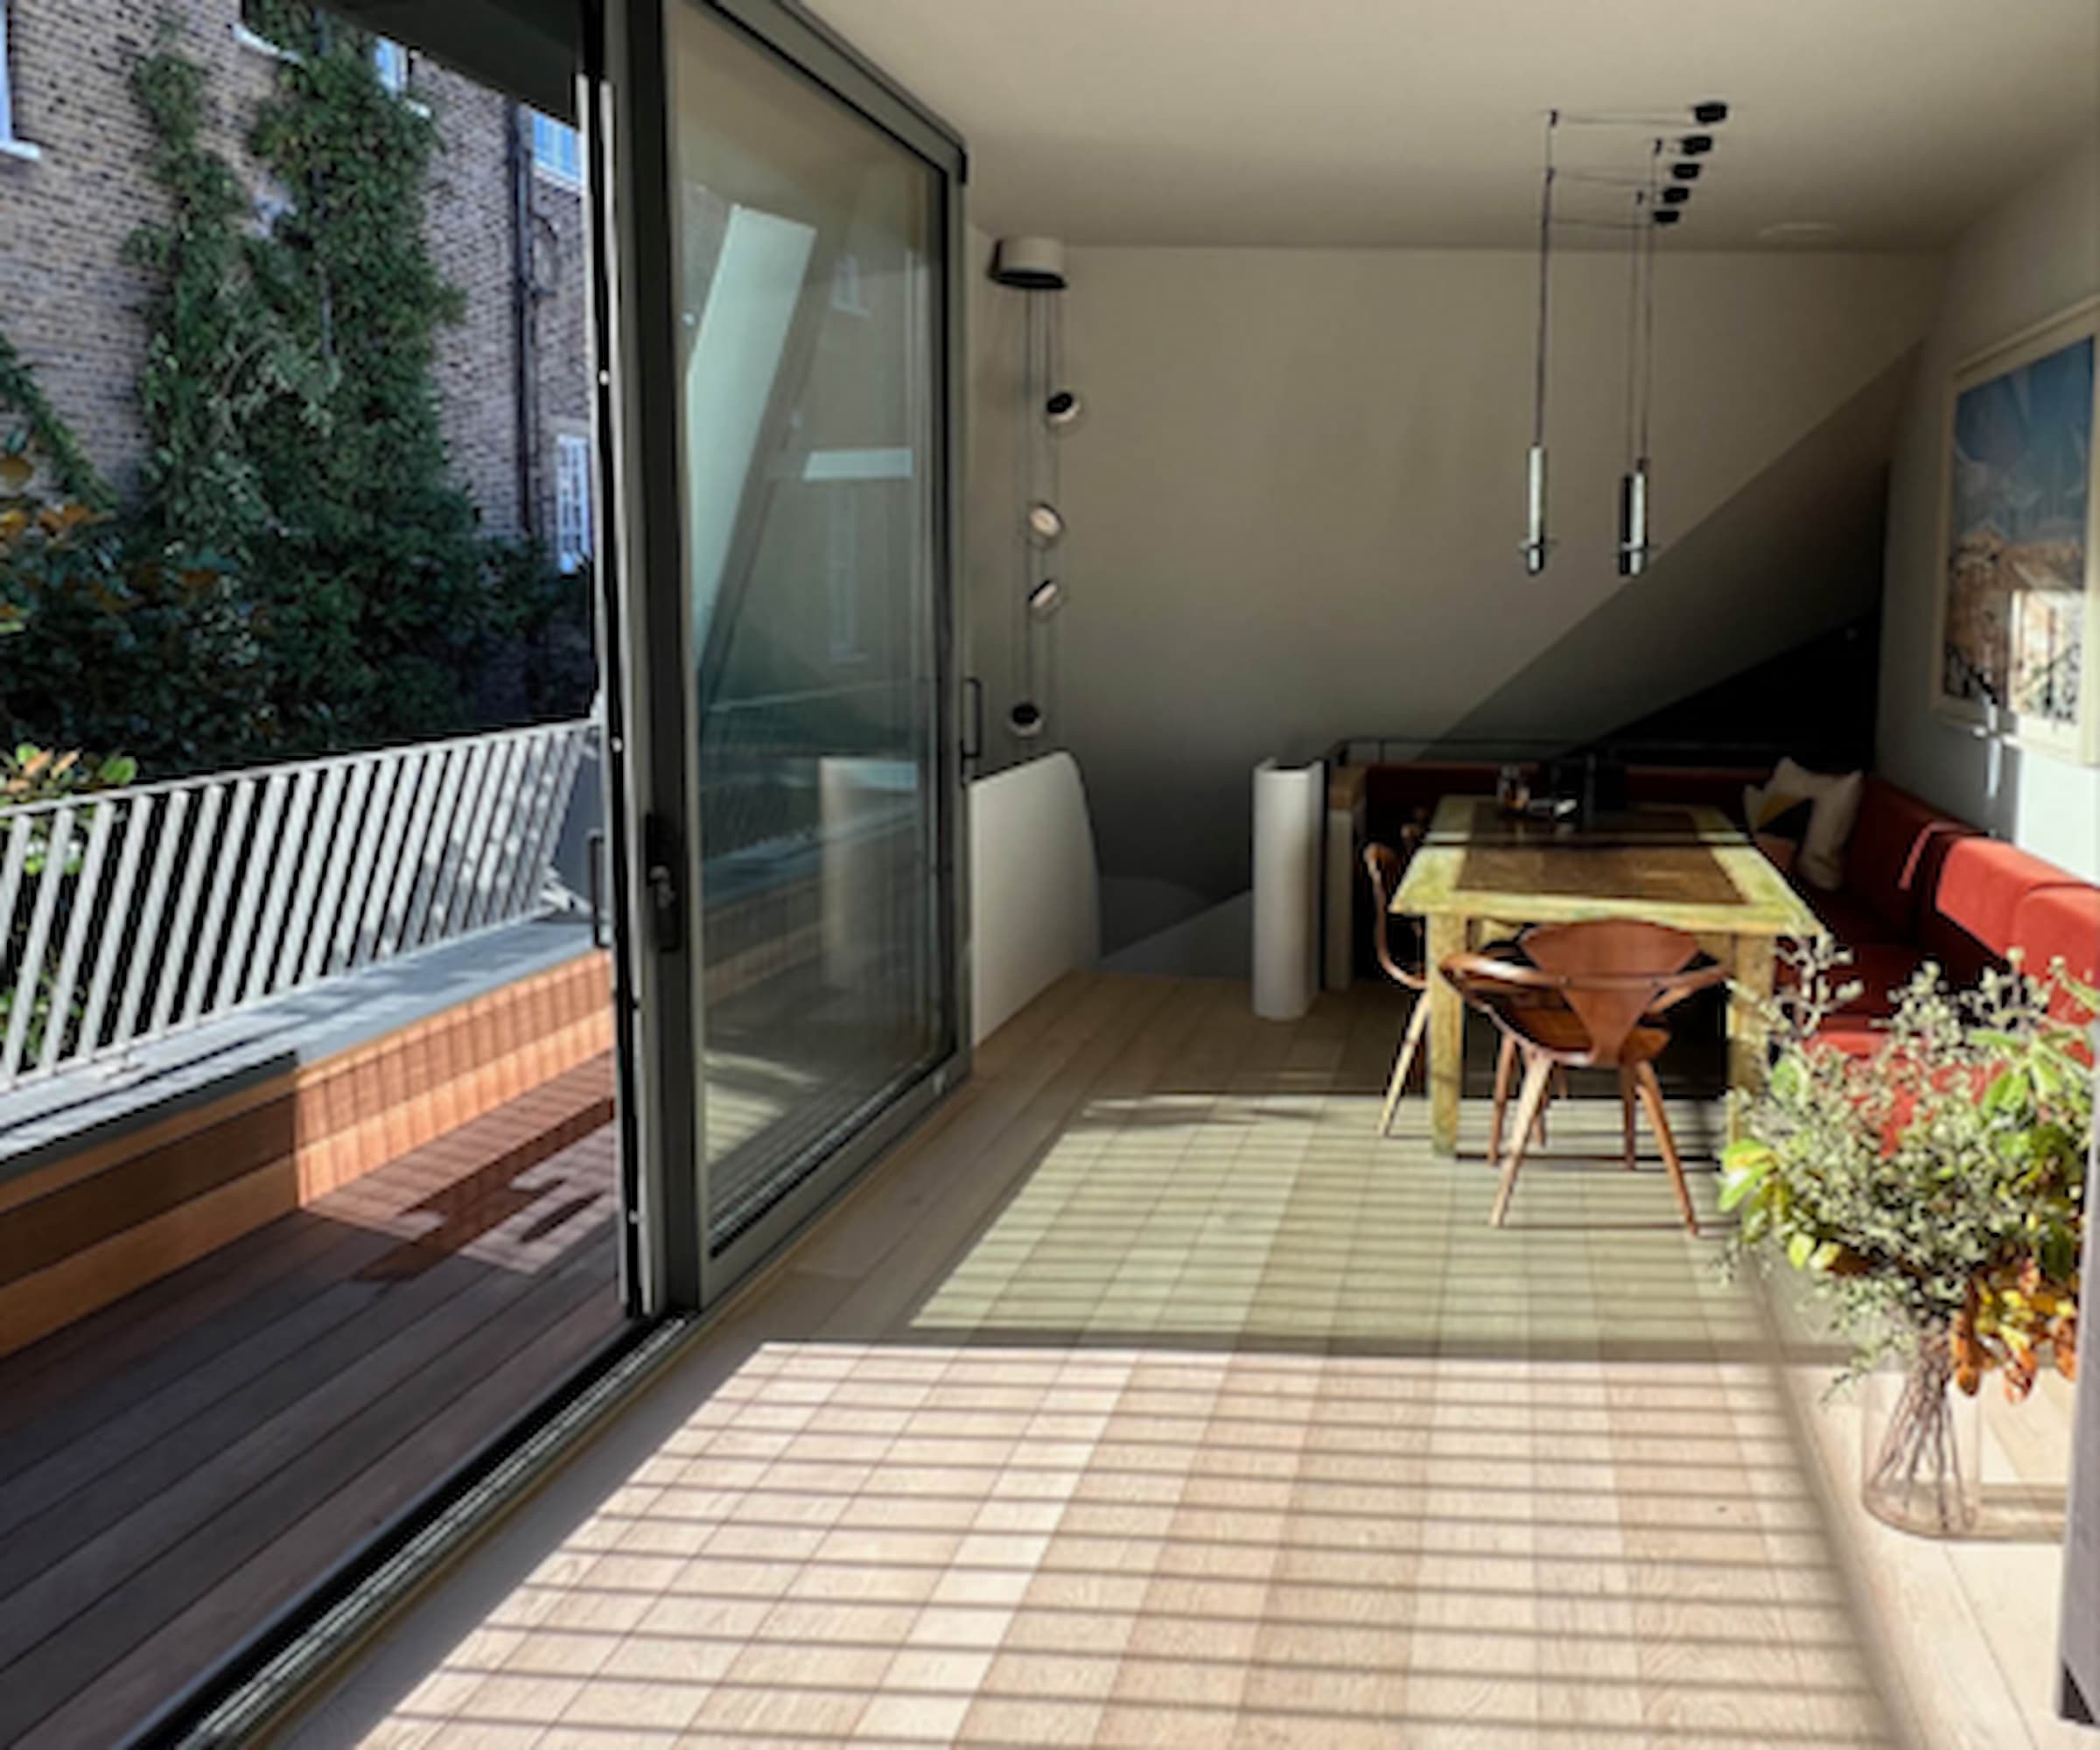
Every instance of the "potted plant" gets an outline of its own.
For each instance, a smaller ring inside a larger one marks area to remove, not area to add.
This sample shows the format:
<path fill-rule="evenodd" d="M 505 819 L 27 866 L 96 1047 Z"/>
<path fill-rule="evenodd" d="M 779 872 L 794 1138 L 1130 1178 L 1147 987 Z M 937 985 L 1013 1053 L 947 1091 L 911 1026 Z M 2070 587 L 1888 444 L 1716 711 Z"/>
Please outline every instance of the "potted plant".
<path fill-rule="evenodd" d="M 2008 1399 L 2023 1400 L 2043 1364 L 2076 1374 L 2078 1260 L 2093 1120 L 2093 1069 L 2082 1022 L 2100 1008 L 2100 994 L 2075 984 L 2059 963 L 2038 978 L 2020 966 L 1986 972 L 1974 990 L 1954 990 L 1929 963 L 1896 997 L 1895 1011 L 1872 1053 L 1854 1054 L 1816 1040 L 1823 1018 L 1858 990 L 1832 985 L 1844 956 L 1817 945 L 1798 954 L 1794 985 L 1768 1012 L 1779 1048 L 1765 1088 L 1743 1113 L 1742 1138 L 1724 1152 L 1720 1203 L 1740 1214 L 1732 1255 L 1782 1256 L 1827 1299 L 1856 1353 L 1839 1382 L 1882 1367 L 1864 1432 L 1864 1503 L 1883 1521 L 1924 1535 L 1956 1536 L 1973 1530 L 1980 1508 L 1976 1396 L 1985 1372 L 2000 1371 Z"/>

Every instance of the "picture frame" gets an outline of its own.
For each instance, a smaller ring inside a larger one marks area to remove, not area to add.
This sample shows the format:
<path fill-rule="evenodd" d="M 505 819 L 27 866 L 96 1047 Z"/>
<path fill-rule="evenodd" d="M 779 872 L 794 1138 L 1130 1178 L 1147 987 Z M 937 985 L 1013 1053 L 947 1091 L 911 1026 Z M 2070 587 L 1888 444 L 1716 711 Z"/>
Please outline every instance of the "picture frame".
<path fill-rule="evenodd" d="M 1949 380 L 1942 431 L 1931 695 L 1934 710 L 1953 720 L 2062 759 L 2100 765 L 2100 298 L 2093 298 L 1961 361 Z"/>

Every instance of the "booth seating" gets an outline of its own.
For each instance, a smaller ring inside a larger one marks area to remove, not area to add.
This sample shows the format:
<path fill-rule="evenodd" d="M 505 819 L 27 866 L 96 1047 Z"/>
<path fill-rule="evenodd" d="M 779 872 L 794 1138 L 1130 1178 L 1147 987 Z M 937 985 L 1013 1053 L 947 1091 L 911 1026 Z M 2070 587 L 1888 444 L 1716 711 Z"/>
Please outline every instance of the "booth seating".
<path fill-rule="evenodd" d="M 1885 1020 L 1896 1006 L 1892 997 L 1928 959 L 1937 962 L 1955 984 L 1971 984 L 1987 966 L 2006 964 L 2013 948 L 2021 949 L 2027 970 L 2039 975 L 2060 957 L 2072 976 L 2090 984 L 2100 981 L 2100 888 L 1939 811 L 1876 775 L 1866 780 L 1840 889 L 1828 892 L 1803 885 L 1802 892 L 1854 962 L 1843 978 L 1861 983 L 1860 995 L 1825 1023 L 1823 1037 L 1844 1050 L 1863 1054 L 1874 1049 L 1877 1021 Z"/>

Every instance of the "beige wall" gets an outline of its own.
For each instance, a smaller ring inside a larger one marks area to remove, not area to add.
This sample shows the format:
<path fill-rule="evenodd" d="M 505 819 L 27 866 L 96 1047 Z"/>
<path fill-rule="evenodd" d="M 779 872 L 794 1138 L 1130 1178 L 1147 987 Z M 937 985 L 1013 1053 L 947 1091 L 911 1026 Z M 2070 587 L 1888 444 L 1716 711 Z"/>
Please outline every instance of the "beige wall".
<path fill-rule="evenodd" d="M 2079 148 L 1972 228 L 1957 246 L 1903 416 L 1891 477 L 1878 758 L 1889 775 L 1930 801 L 2089 878 L 2100 878 L 2100 770 L 1984 739 L 1935 715 L 1928 703 L 1933 668 L 1946 394 L 1952 372 L 1969 356 L 2100 291 L 2100 129 Z"/>
<path fill-rule="evenodd" d="M 1094 799 L 1110 948 L 1246 886 L 1249 768 L 1266 753 L 1312 752 L 1344 734 L 1435 734 L 1455 724 L 1614 595 L 1615 481 L 1620 467 L 1627 268 L 1615 253 L 1572 255 L 1556 268 L 1551 427 L 1556 556 L 1544 578 L 1527 579 L 1520 560 L 1536 262 L 1527 253 L 1106 248 L 1074 248 L 1068 308 L 1069 371 L 1090 412 L 1064 449 L 1072 601 L 1060 622 L 1064 720 Z M 1936 294 L 1937 262 L 1900 256 L 1680 255 L 1660 263 L 1654 440 L 1656 539 L 1674 542 L 1736 497 L 1889 368 L 1922 335 Z"/>

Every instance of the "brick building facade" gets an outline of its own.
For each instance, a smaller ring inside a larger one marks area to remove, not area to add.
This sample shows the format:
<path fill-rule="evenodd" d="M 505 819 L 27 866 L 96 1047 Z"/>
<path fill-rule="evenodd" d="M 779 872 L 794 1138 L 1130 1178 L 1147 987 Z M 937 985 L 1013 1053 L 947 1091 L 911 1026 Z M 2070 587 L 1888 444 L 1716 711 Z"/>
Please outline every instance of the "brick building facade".
<path fill-rule="evenodd" d="M 134 67 L 172 29 L 175 46 L 206 70 L 208 143 L 232 163 L 257 197 L 257 224 L 263 223 L 271 191 L 246 147 L 249 127 L 277 72 L 276 52 L 242 26 L 241 0 L 0 0 L 0 324 L 96 464 L 122 494 L 134 484 L 145 444 L 136 388 L 147 339 L 148 276 L 125 261 L 125 242 L 142 222 L 165 218 L 166 203 L 150 172 L 151 131 L 129 87 Z M 421 56 L 389 52 L 382 66 L 408 101 L 428 106 L 441 139 L 429 182 L 426 224 L 436 267 L 464 296 L 463 319 L 438 335 L 436 377 L 453 470 L 494 535 L 537 534 L 554 547 L 558 527 L 588 530 L 588 514 L 559 503 L 562 440 L 587 434 L 592 401 L 583 200 L 573 176 L 574 137 L 500 94 Z M 588 491 L 570 469 L 570 489 Z"/>

